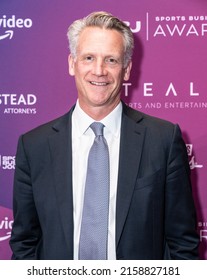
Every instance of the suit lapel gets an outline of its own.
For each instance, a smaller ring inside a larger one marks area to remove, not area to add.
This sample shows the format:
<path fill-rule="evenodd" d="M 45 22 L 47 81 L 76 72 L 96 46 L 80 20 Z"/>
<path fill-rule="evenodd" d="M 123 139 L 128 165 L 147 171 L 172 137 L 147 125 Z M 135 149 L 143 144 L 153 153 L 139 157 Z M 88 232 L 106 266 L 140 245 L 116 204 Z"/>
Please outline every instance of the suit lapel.
<path fill-rule="evenodd" d="M 53 127 L 54 133 L 49 138 L 49 142 L 53 172 L 54 183 L 58 204 L 59 208 L 56 210 L 60 212 L 60 217 L 62 224 L 65 236 L 66 242 L 70 248 L 69 252 L 71 252 L 71 258 L 73 258 L 73 209 L 72 186 L 72 156 L 71 133 L 71 122 L 72 110 L 60 119 Z"/>
<path fill-rule="evenodd" d="M 117 195 L 116 216 L 116 245 L 118 246 L 119 241 L 128 212 L 135 184 L 139 168 L 142 150 L 143 142 L 145 134 L 145 127 L 144 127 L 137 123 L 142 118 L 141 114 L 135 111 L 125 107 L 123 112 L 121 133 L 120 146 L 119 172 L 118 179 Z"/>

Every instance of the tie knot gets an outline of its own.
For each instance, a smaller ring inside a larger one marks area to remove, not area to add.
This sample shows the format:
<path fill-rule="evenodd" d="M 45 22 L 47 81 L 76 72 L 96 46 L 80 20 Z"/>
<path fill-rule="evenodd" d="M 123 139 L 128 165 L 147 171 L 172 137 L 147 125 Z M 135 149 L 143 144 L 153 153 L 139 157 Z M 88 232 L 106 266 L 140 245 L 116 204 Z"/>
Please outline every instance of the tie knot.
<path fill-rule="evenodd" d="M 95 136 L 99 136 L 103 135 L 103 131 L 104 125 L 102 123 L 98 122 L 93 122 L 90 126 L 93 131 L 95 135 Z"/>

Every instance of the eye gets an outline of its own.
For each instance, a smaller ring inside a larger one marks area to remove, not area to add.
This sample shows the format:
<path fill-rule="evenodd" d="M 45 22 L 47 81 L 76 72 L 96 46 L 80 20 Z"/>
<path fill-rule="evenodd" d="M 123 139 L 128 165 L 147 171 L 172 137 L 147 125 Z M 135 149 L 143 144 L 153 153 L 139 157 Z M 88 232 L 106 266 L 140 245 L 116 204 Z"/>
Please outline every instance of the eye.
<path fill-rule="evenodd" d="M 108 57 L 110 58 L 106 58 L 105 61 L 107 64 L 116 65 L 118 62 L 118 60 L 112 57 Z"/>
<path fill-rule="evenodd" d="M 83 59 L 87 62 L 92 62 L 94 59 L 92 56 L 88 55 Z"/>

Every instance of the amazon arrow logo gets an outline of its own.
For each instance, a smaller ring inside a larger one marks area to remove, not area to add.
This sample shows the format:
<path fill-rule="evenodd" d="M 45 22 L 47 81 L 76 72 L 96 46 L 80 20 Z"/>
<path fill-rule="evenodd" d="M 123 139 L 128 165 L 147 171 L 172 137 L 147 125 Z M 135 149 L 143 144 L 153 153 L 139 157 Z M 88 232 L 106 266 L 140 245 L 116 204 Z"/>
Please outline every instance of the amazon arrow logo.
<path fill-rule="evenodd" d="M 0 238 L 0 242 L 3 241 L 4 241 L 10 238 L 11 236 L 11 232 L 7 232 L 5 236 L 1 237 Z"/>
<path fill-rule="evenodd" d="M 13 35 L 14 32 L 12 30 L 8 30 L 4 32 L 6 33 L 4 35 L 0 35 L 0 40 L 2 40 L 8 37 L 10 39 L 12 39 Z"/>
<path fill-rule="evenodd" d="M 4 32 L 1 36 L 0 34 L 0 40 L 7 39 L 5 38 L 12 39 L 14 32 L 11 28 L 19 28 L 17 29 L 27 28 L 27 29 L 32 27 L 32 20 L 29 18 L 24 19 L 20 18 L 16 18 L 16 17 L 17 16 L 13 15 L 9 18 L 8 19 L 6 15 L 3 15 L 1 19 L 0 17 L 0 30 L 3 29 L 10 29 L 5 31 Z M 1 31 L 0 33 L 2 33 Z"/>

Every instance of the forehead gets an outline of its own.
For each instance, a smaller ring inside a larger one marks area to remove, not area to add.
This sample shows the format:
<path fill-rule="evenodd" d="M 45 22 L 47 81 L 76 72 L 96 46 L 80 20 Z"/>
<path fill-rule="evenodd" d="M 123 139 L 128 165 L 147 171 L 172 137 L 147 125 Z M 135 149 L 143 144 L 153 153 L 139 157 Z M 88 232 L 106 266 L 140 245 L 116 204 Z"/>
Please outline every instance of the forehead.
<path fill-rule="evenodd" d="M 124 48 L 124 42 L 123 35 L 118 31 L 114 29 L 108 29 L 97 27 L 86 27 L 81 33 L 79 37 L 77 49 L 77 51 L 82 53 L 93 52 L 114 52 L 118 54 L 123 54 Z"/>

